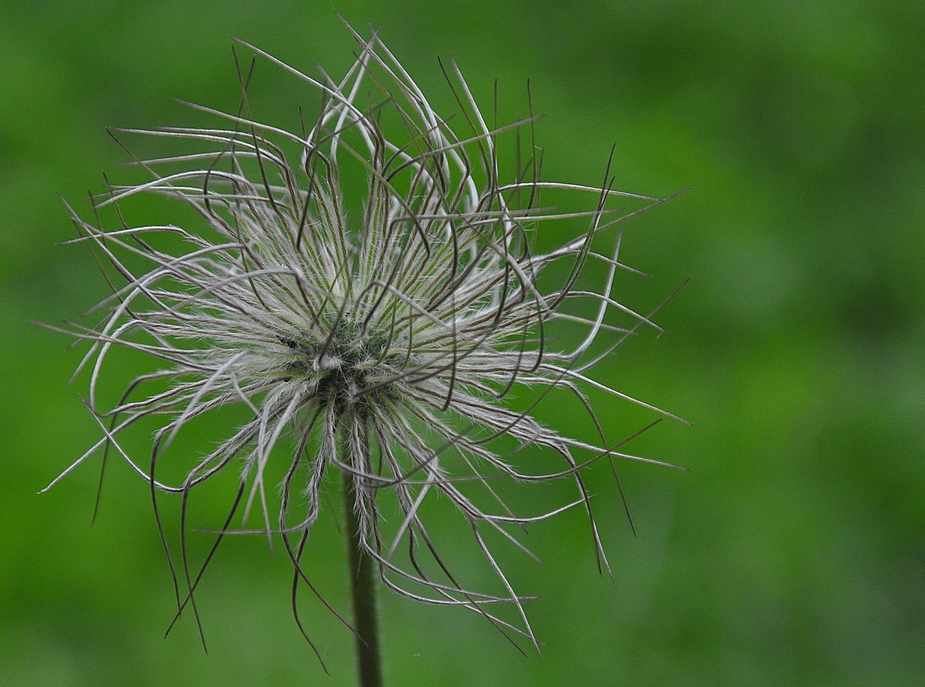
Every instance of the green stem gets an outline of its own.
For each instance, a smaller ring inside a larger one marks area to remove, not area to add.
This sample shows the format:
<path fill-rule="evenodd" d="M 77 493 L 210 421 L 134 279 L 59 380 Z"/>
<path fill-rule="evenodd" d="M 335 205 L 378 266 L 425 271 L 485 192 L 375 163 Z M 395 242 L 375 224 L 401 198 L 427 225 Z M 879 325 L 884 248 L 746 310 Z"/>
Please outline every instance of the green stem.
<path fill-rule="evenodd" d="M 354 612 L 354 629 L 356 633 L 356 651 L 360 687 L 379 687 L 383 686 L 376 602 L 376 580 L 374 560 L 366 553 L 362 545 L 360 528 L 357 516 L 357 494 L 354 476 L 344 473 L 343 484 L 345 499 L 345 510 L 352 599 Z"/>

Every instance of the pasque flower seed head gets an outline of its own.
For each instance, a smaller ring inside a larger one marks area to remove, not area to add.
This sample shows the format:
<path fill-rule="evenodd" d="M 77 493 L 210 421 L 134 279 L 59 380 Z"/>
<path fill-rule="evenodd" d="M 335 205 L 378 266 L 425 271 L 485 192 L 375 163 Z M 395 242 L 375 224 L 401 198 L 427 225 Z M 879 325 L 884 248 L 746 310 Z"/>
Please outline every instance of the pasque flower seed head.
<path fill-rule="evenodd" d="M 541 180 L 531 118 L 505 127 L 487 124 L 455 62 L 442 67 L 460 110 L 451 121 L 440 116 L 379 38 L 358 39 L 358 58 L 342 80 L 315 79 L 243 43 L 322 95 L 318 121 L 295 132 L 260 122 L 247 99 L 250 74 L 242 74 L 242 105 L 235 115 L 194 106 L 217 117 L 216 127 L 134 131 L 192 145 L 191 153 L 135 162 L 151 177 L 95 198 L 92 222 L 72 211 L 80 242 L 90 247 L 112 285 L 112 294 L 95 308 L 100 321 L 68 330 L 91 345 L 79 367 L 90 370 L 88 405 L 104 436 L 64 474 L 100 450 L 121 456 L 149 483 L 160 523 L 159 494 L 179 494 L 185 529 L 188 505 L 204 484 L 229 471 L 239 475 L 239 487 L 214 546 L 230 532 L 259 531 L 282 539 L 295 567 L 295 587 L 310 583 L 302 565 L 309 536 L 324 504 L 325 477 L 334 469 L 352 477 L 361 546 L 377 565 L 384 585 L 415 600 L 468 607 L 488 617 L 502 630 L 533 636 L 521 602 L 490 550 L 485 533 L 493 530 L 523 549 L 518 534 L 524 526 L 576 505 L 586 511 L 600 559 L 606 564 L 582 470 L 599 459 L 644 459 L 623 453 L 606 436 L 585 393 L 588 389 L 650 408 L 590 376 L 592 368 L 641 326 L 655 326 L 618 302 L 611 292 L 620 264 L 618 223 L 659 200 L 613 190 L 609 169 L 600 188 Z M 424 504 L 438 494 L 455 506 L 498 579 L 500 595 L 466 588 L 443 559 L 424 515 Z M 166 451 L 184 427 L 227 406 L 240 406 L 248 417 L 173 483 L 163 476 Z M 498 480 L 522 484 L 569 479 L 575 486 L 573 501 L 527 514 L 514 514 L 498 487 Z M 118 346 L 155 358 L 160 367 L 132 380 L 112 408 L 97 401 L 104 365 Z M 583 441 L 534 420 L 535 408 L 557 388 L 578 401 L 600 439 Z M 201 224 L 130 224 L 120 207 L 137 194 L 157 194 L 185 202 L 198 213 Z M 135 459 L 121 439 L 128 428 L 150 418 L 159 421 L 147 458 Z M 184 587 L 177 594 L 180 608 L 189 605 L 202 571 L 190 570 L 183 531 L 181 566 L 166 552 Z M 536 250 L 536 235 L 556 223 L 577 229 L 569 240 L 546 252 Z M 557 470 L 530 471 L 530 451 L 511 456 L 511 445 L 549 453 L 561 463 Z M 586 201 L 584 212 L 543 206 L 543 194 L 572 194 Z M 501 600 L 518 608 L 519 624 L 502 620 L 490 609 Z M 506 139 L 518 151 L 505 177 L 499 147 Z M 108 206 L 119 219 L 116 228 L 104 229 L 98 215 Z M 614 209 L 614 199 L 639 205 L 636 211 Z"/>

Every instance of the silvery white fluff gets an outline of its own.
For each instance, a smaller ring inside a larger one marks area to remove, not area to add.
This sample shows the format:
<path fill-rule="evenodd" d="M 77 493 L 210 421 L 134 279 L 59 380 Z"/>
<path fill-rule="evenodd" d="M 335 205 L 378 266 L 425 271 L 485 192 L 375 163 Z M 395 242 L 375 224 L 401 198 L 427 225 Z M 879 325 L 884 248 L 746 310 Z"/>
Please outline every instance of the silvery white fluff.
<path fill-rule="evenodd" d="M 148 483 L 158 512 L 158 492 L 179 495 L 183 508 L 182 575 L 176 575 L 178 609 L 186 607 L 216 546 L 227 533 L 253 531 L 280 537 L 295 567 L 293 591 L 310 582 L 301 565 L 310 533 L 319 515 L 331 467 L 353 479 L 361 543 L 388 588 L 415 600 L 471 608 L 503 630 L 535 638 L 518 597 L 486 544 L 486 530 L 493 530 L 523 549 L 517 535 L 525 526 L 577 505 L 586 511 L 599 559 L 607 566 L 581 470 L 600 459 L 648 460 L 619 452 L 603 430 L 584 392 L 590 389 L 664 413 L 589 377 L 591 369 L 648 319 L 618 303 L 611 291 L 618 269 L 619 221 L 660 201 L 613 190 L 608 170 L 602 188 L 542 181 L 532 139 L 533 117 L 505 128 L 487 124 L 454 62 L 444 72 L 461 111 L 451 123 L 437 114 L 415 83 L 377 37 L 365 41 L 358 36 L 359 56 L 342 81 L 311 78 L 252 46 L 246 46 L 322 94 L 318 122 L 296 134 L 253 119 L 242 75 L 242 106 L 236 115 L 195 106 L 220 118 L 216 128 L 165 128 L 141 133 L 192 143 L 198 152 L 135 162 L 151 175 L 147 183 L 113 188 L 95 200 L 93 222 L 72 213 L 80 237 L 103 266 L 114 292 L 93 310 L 104 315 L 93 327 L 72 326 L 68 331 L 91 345 L 79 367 L 90 369 L 88 404 L 104 435 L 55 482 L 99 450 L 119 453 Z M 421 513 L 435 493 L 455 506 L 498 579 L 500 594 L 465 589 L 441 557 Z M 239 472 L 239 488 L 205 563 L 193 571 L 187 557 L 186 507 L 204 483 L 227 471 Z M 202 416 L 235 404 L 248 418 L 172 484 L 162 474 L 165 453 L 181 429 Z M 136 194 L 158 194 L 188 203 L 202 217 L 201 229 L 165 225 L 130 226 L 119 207 Z M 113 408 L 99 407 L 97 387 L 113 347 L 124 347 L 156 358 L 162 367 L 132 380 Z M 578 400 L 600 437 L 590 444 L 542 425 L 530 413 L 556 388 Z M 574 501 L 515 516 L 499 490 L 497 480 L 519 484 L 566 479 L 575 482 Z M 120 436 L 140 419 L 159 419 L 149 458 L 133 459 Z M 534 252 L 534 237 L 552 221 L 576 228 L 574 237 L 549 252 Z M 589 200 L 583 213 L 541 206 L 543 193 L 572 193 Z M 496 145 L 506 136 L 518 152 L 513 172 L 503 180 Z M 560 469 L 532 472 L 531 451 L 511 453 L 514 445 L 558 457 Z M 521 622 L 500 619 L 490 606 L 511 601 Z M 108 206 L 120 220 L 115 229 L 102 229 L 97 213 Z M 610 205 L 618 196 L 642 208 L 623 212 Z M 362 179 L 362 202 L 351 212 L 348 198 L 360 196 L 353 178 Z M 260 511 L 261 526 L 247 525 L 250 511 Z M 516 388 L 518 411 L 507 401 Z"/>

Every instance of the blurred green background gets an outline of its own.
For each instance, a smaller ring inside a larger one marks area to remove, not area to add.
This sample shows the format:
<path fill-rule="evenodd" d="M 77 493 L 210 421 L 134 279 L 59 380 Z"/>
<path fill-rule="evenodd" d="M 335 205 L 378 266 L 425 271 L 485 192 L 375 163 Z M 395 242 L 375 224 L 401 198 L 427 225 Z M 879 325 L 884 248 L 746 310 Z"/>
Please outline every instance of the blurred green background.
<path fill-rule="evenodd" d="M 687 473 L 629 464 L 620 473 L 639 535 L 633 538 L 611 486 L 598 506 L 616 581 L 599 576 L 581 514 L 569 514 L 530 532 L 542 566 L 511 550 L 501 558 L 521 592 L 540 596 L 528 609 L 544 655 L 521 655 L 484 621 L 470 613 L 429 607 L 382 595 L 387 685 L 922 685 L 925 681 L 925 7 L 920 1 L 759 2 L 367 2 L 344 0 L 336 8 L 363 34 L 373 25 L 428 95 L 452 104 L 435 57 L 455 55 L 481 104 L 490 109 L 495 78 L 505 107 L 522 117 L 529 77 L 547 178 L 597 184 L 613 144 L 618 188 L 658 196 L 693 190 L 626 225 L 622 258 L 653 278 L 628 281 L 624 301 L 645 311 L 690 276 L 691 282 L 657 319 L 669 333 L 632 342 L 601 370 L 611 384 L 690 420 L 693 427 L 664 422 L 633 444 L 634 451 L 687 466 Z M 326 2 L 44 2 L 0 5 L 0 685 L 348 685 L 354 683 L 350 634 L 316 603 L 306 600 L 305 621 L 332 673 L 326 677 L 290 617 L 288 561 L 259 538 L 228 541 L 207 574 L 198 597 L 210 653 L 204 654 L 191 615 L 163 638 L 172 617 L 172 587 L 144 484 L 121 465 L 111 469 L 97 523 L 90 527 L 98 463 L 90 463 L 44 496 L 35 493 L 98 438 L 98 430 L 67 381 L 79 357 L 65 337 L 29 324 L 74 318 L 106 293 L 87 251 L 53 246 L 74 232 L 58 194 L 74 202 L 122 173 L 113 165 L 126 159 L 104 127 L 202 123 L 172 97 L 234 109 L 238 95 L 229 39 L 239 36 L 314 75 L 316 62 L 337 76 L 351 63 L 354 42 Z M 329 521 L 315 533 L 310 570 L 334 603 L 344 607 L 342 541 Z M 259 62 L 252 96 L 264 111 L 293 120 L 300 90 L 292 78 Z"/>

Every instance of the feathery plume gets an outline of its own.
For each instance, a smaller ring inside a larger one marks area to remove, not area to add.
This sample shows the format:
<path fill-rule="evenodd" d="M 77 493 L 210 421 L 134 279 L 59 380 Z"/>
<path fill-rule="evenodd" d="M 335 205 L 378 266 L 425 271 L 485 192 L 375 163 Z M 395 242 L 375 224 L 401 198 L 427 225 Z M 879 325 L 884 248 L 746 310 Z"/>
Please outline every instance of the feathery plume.
<path fill-rule="evenodd" d="M 613 190 L 609 165 L 600 188 L 541 180 L 531 117 L 510 126 L 488 125 L 454 61 L 442 66 L 461 113 L 453 122 L 440 116 L 382 41 L 357 37 L 360 52 L 343 80 L 314 79 L 245 43 L 241 43 L 322 95 L 317 122 L 295 133 L 261 122 L 252 115 L 247 95 L 250 74 L 242 75 L 242 105 L 235 115 L 194 106 L 217 117 L 215 128 L 164 128 L 140 133 L 186 142 L 196 148 L 188 154 L 135 162 L 151 179 L 94 198 L 94 222 L 71 212 L 82 244 L 89 246 L 112 287 L 112 294 L 93 310 L 102 317 L 93 327 L 71 326 L 70 333 L 91 344 L 78 369 L 90 368 L 88 406 L 104 435 L 59 478 L 100 450 L 120 455 L 148 482 L 177 589 L 178 608 L 195 606 L 193 593 L 220 540 L 232 532 L 259 532 L 282 541 L 294 565 L 293 601 L 300 585 L 312 586 L 302 564 L 332 470 L 343 474 L 357 535 L 355 545 L 388 588 L 411 599 L 474 609 L 506 633 L 534 638 L 522 602 L 491 552 L 485 532 L 494 531 L 521 549 L 520 529 L 571 507 L 584 508 L 601 565 L 609 571 L 582 471 L 600 459 L 648 460 L 622 452 L 607 436 L 585 394 L 589 389 L 669 415 L 593 379 L 591 369 L 640 327 L 656 325 L 618 302 L 611 290 L 619 270 L 620 222 L 660 200 Z M 500 583 L 501 594 L 473 590 L 458 582 L 427 527 L 423 504 L 438 494 L 455 506 Z M 203 484 L 228 471 L 238 474 L 238 488 L 206 561 L 196 570 L 187 560 L 187 506 Z M 227 406 L 239 406 L 248 417 L 173 483 L 163 476 L 167 451 L 184 427 Z M 136 226 L 124 221 L 120 206 L 137 194 L 157 194 L 185 202 L 201 216 L 201 228 L 169 224 Z M 160 368 L 132 379 L 113 408 L 97 403 L 97 387 L 111 353 L 119 346 L 158 359 Z M 575 484 L 574 501 L 528 514 L 514 514 L 499 488 L 499 480 L 521 485 L 567 479 Z M 583 441 L 534 420 L 535 407 L 558 388 L 578 400 L 599 438 Z M 159 493 L 179 496 L 183 517 L 181 563 L 176 562 L 160 519 Z M 146 460 L 136 460 L 122 444 L 126 430 L 151 417 L 159 422 Z M 535 249 L 537 233 L 556 222 L 582 229 L 547 253 Z M 584 211 L 560 210 L 540 204 L 548 194 L 574 194 L 587 200 Z M 558 460 L 557 470 L 531 471 L 529 446 Z M 513 172 L 503 176 L 499 142 L 506 137 L 516 146 Z M 98 216 L 108 206 L 120 220 L 118 228 L 104 229 Z M 491 608 L 508 601 L 517 609 L 514 620 L 504 620 Z M 614 201 L 639 205 L 632 212 L 614 208 Z"/>

